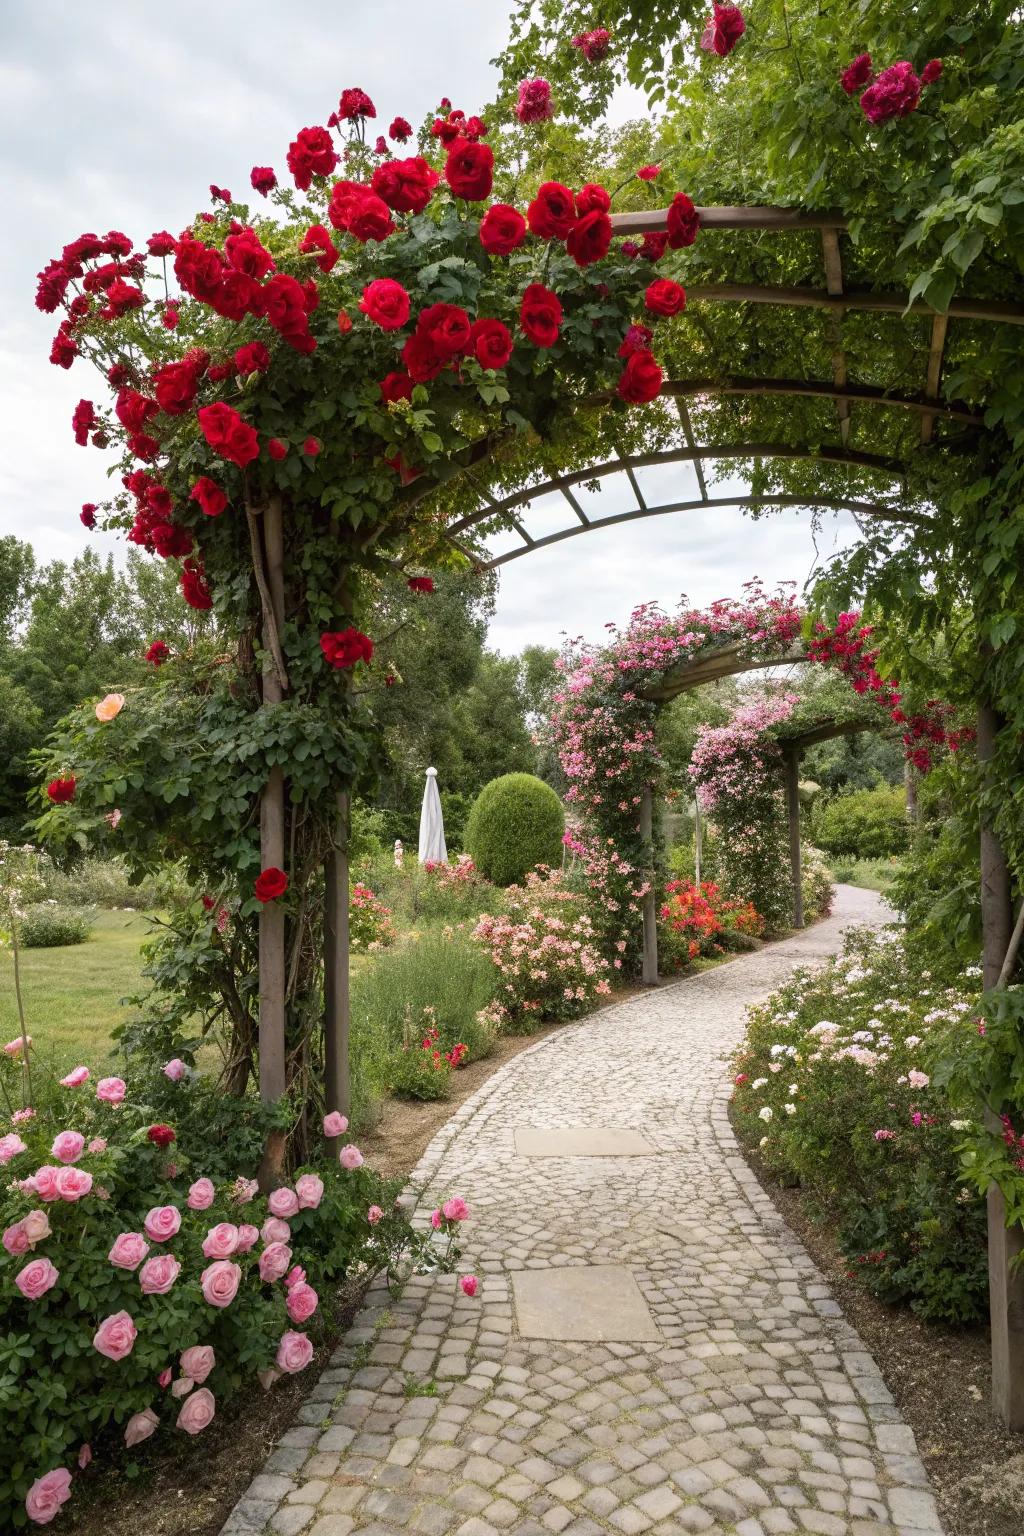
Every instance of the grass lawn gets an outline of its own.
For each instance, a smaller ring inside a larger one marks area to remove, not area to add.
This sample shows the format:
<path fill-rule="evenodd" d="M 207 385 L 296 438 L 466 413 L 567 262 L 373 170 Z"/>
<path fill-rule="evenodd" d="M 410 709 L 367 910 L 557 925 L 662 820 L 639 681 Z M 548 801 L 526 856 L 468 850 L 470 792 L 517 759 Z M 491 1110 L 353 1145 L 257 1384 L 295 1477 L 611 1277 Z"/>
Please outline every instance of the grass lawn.
<path fill-rule="evenodd" d="M 111 1030 L 126 1015 L 119 1000 L 139 990 L 141 967 L 140 944 L 150 930 L 144 915 L 136 912 L 100 910 L 90 940 L 80 945 L 20 951 L 22 988 L 28 1031 L 43 1059 L 52 1055 L 58 1065 L 69 1067 L 82 1062 L 95 1069 L 105 1065 L 111 1058 Z M 10 950 L 0 950 L 0 1042 L 13 1038 L 19 1030 Z"/>
<path fill-rule="evenodd" d="M 829 862 L 834 878 L 839 882 L 884 893 L 890 888 L 893 879 L 901 867 L 899 858 L 853 859 L 836 856 Z"/>

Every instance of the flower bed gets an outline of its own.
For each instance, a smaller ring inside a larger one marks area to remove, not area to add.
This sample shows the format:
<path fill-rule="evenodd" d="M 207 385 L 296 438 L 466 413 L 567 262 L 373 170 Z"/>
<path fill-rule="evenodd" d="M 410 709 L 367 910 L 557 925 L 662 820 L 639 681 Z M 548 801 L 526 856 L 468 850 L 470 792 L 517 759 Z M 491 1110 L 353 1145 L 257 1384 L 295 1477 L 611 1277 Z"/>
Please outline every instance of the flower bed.
<path fill-rule="evenodd" d="M 374 952 L 395 943 L 396 934 L 391 909 L 375 895 L 374 891 L 357 880 L 352 886 L 350 898 L 349 929 L 350 945 L 353 950 Z"/>
<path fill-rule="evenodd" d="M 974 1108 L 936 1084 L 935 1067 L 957 1039 L 978 1031 L 978 971 L 967 974 L 958 988 L 945 987 L 914 965 L 896 931 L 853 930 L 841 955 L 818 971 L 799 970 L 767 1002 L 750 1010 L 746 1042 L 737 1057 L 733 1106 L 736 1131 L 746 1144 L 757 1147 L 767 1169 L 785 1181 L 801 1183 L 815 1207 L 836 1223 L 852 1271 L 862 1273 L 871 1290 L 885 1301 L 907 1301 L 924 1319 L 965 1324 L 982 1316 L 987 1303 L 985 1216 L 983 1199 L 963 1182 L 959 1153 Z"/>
<path fill-rule="evenodd" d="M 747 948 L 764 934 L 764 920 L 751 903 L 726 900 L 715 882 L 703 882 L 699 885 L 689 880 L 674 880 L 665 885 L 666 899 L 659 911 L 659 960 L 666 969 L 682 969 L 697 958 L 719 955 L 731 948 Z"/>

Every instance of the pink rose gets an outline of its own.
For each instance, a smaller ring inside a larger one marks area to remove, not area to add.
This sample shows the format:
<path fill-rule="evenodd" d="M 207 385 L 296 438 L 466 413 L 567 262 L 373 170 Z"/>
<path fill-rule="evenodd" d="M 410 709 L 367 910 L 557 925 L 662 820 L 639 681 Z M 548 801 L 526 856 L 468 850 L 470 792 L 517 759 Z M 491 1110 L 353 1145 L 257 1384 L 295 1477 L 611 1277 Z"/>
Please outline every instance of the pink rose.
<path fill-rule="evenodd" d="M 4 1166 L 14 1158 L 27 1150 L 27 1145 L 17 1133 L 9 1133 L 0 1138 L 0 1166 Z"/>
<path fill-rule="evenodd" d="M 348 1128 L 348 1119 L 336 1110 L 324 1116 L 323 1129 L 325 1137 L 334 1138 L 343 1134 Z"/>
<path fill-rule="evenodd" d="M 181 1225 L 181 1216 L 176 1207 L 170 1205 L 153 1207 L 147 1214 L 144 1220 L 144 1229 L 148 1237 L 157 1242 L 166 1242 L 176 1235 Z"/>
<path fill-rule="evenodd" d="M 276 1356 L 276 1364 L 282 1372 L 293 1374 L 302 1371 L 310 1362 L 313 1356 L 313 1346 L 307 1335 L 288 1330 L 281 1338 Z"/>
<path fill-rule="evenodd" d="M 61 1199 L 68 1202 L 74 1202 L 88 1195 L 93 1188 L 93 1178 L 91 1173 L 73 1166 L 67 1166 L 60 1169 L 55 1180 L 55 1185 Z"/>
<path fill-rule="evenodd" d="M 172 1377 L 172 1370 L 168 1367 L 163 1370 L 157 1377 L 158 1384 L 163 1390 L 170 1384 Z"/>
<path fill-rule="evenodd" d="M 215 1197 L 215 1189 L 211 1179 L 203 1177 L 197 1180 L 190 1187 L 186 1203 L 191 1210 L 206 1210 L 213 1202 Z"/>
<path fill-rule="evenodd" d="M 90 1075 L 90 1069 L 84 1065 L 80 1065 L 67 1074 L 65 1077 L 60 1080 L 60 1085 L 67 1087 L 77 1087 L 89 1079 Z"/>
<path fill-rule="evenodd" d="M 92 1154 L 100 1153 L 107 1149 L 107 1139 L 98 1137 L 93 1139 L 88 1143 L 87 1151 Z"/>
<path fill-rule="evenodd" d="M 163 1074 L 170 1080 L 174 1082 L 178 1082 L 187 1074 L 188 1070 L 187 1065 L 181 1060 L 177 1058 L 171 1058 L 162 1069 Z"/>
<path fill-rule="evenodd" d="M 209 1305 L 221 1308 L 229 1306 L 237 1294 L 242 1275 L 241 1267 L 228 1260 L 218 1260 L 208 1266 L 200 1276 L 201 1287 L 204 1298 Z"/>
<path fill-rule="evenodd" d="M 194 1379 L 188 1376 L 183 1376 L 172 1386 L 171 1393 L 173 1398 L 178 1399 L 188 1395 L 188 1393 L 192 1391 L 195 1384 Z"/>
<path fill-rule="evenodd" d="M 29 1246 L 33 1247 L 39 1242 L 51 1235 L 51 1229 L 48 1217 L 43 1210 L 34 1209 L 28 1212 L 20 1224 L 24 1229 L 28 1238 Z"/>
<path fill-rule="evenodd" d="M 294 1286 L 304 1283 L 306 1280 L 306 1271 L 299 1265 L 294 1265 L 284 1278 L 283 1283 L 285 1289 L 289 1290 Z"/>
<path fill-rule="evenodd" d="M 60 1199 L 60 1192 L 57 1184 L 57 1180 L 62 1170 L 52 1165 L 42 1165 L 36 1172 L 32 1179 L 32 1184 L 35 1191 L 44 1202 L 50 1202 Z"/>
<path fill-rule="evenodd" d="M 56 1136 L 51 1149 L 52 1153 L 61 1164 L 71 1164 L 77 1162 L 84 1152 L 85 1146 L 85 1138 L 79 1132 L 68 1130 L 60 1133 Z"/>
<path fill-rule="evenodd" d="M 31 1261 L 18 1272 L 14 1282 L 25 1298 L 32 1301 L 38 1300 L 55 1285 L 59 1277 L 59 1272 L 48 1258 L 39 1258 Z"/>
<path fill-rule="evenodd" d="M 465 1201 L 460 1197 L 454 1197 L 443 1203 L 442 1207 L 443 1215 L 447 1220 L 459 1222 L 468 1218 L 469 1211 Z"/>
<path fill-rule="evenodd" d="M 264 1223 L 260 1233 L 261 1238 L 265 1244 L 283 1243 L 287 1242 L 291 1234 L 288 1223 L 275 1217 L 269 1217 Z"/>
<path fill-rule="evenodd" d="M 355 1145 L 350 1144 L 342 1148 L 339 1157 L 340 1165 L 348 1171 L 353 1171 L 361 1166 L 364 1160 L 362 1154 Z"/>
<path fill-rule="evenodd" d="M 13 1224 L 4 1230 L 2 1238 L 3 1247 L 9 1253 L 15 1256 L 21 1255 L 29 1251 L 30 1244 L 23 1220 Z"/>
<path fill-rule="evenodd" d="M 205 1381 L 216 1364 L 215 1353 L 212 1346 L 204 1345 L 196 1345 L 184 1350 L 180 1357 L 180 1369 L 195 1382 L 200 1385 Z"/>
<path fill-rule="evenodd" d="M 259 1273 L 261 1281 L 272 1283 L 283 1277 L 290 1266 L 292 1255 L 291 1249 L 281 1242 L 274 1242 L 265 1247 L 259 1258 Z"/>
<path fill-rule="evenodd" d="M 150 1259 L 143 1265 L 139 1277 L 142 1294 L 167 1294 L 173 1286 L 181 1270 L 180 1262 L 170 1254 L 162 1253 Z"/>
<path fill-rule="evenodd" d="M 238 1250 L 239 1228 L 230 1222 L 222 1222 L 209 1229 L 202 1246 L 203 1255 L 211 1259 L 226 1259 Z"/>
<path fill-rule="evenodd" d="M 80 1449 L 78 1459 L 78 1465 L 80 1470 L 84 1470 L 91 1462 L 93 1458 L 90 1443 L 84 1443 Z"/>
<path fill-rule="evenodd" d="M 24 1043 L 23 1039 L 19 1036 L 7 1043 L 3 1048 L 5 1054 L 13 1057 L 21 1054 L 23 1049 Z M 27 1035 L 26 1039 L 29 1046 L 32 1046 L 32 1037 Z"/>
<path fill-rule="evenodd" d="M 476 1295 L 478 1287 L 478 1281 L 476 1275 L 464 1275 L 460 1281 L 460 1285 L 463 1292 L 466 1296 L 471 1298 Z"/>
<path fill-rule="evenodd" d="M 109 1262 L 115 1266 L 130 1271 L 135 1271 L 146 1256 L 149 1250 L 149 1245 L 141 1233 L 127 1232 L 118 1235 L 108 1255 Z"/>
<path fill-rule="evenodd" d="M 132 1352 L 137 1334 L 137 1330 L 131 1317 L 125 1310 L 106 1317 L 101 1323 L 93 1339 L 94 1348 L 101 1354 L 114 1361 L 120 1361 Z"/>
<path fill-rule="evenodd" d="M 50 1523 L 70 1497 L 71 1489 L 71 1473 L 65 1468 L 56 1468 L 36 1480 L 29 1489 L 25 1501 L 26 1512 L 31 1522 L 42 1525 Z"/>
<path fill-rule="evenodd" d="M 159 1418 L 152 1409 L 148 1408 L 131 1416 L 125 1429 L 124 1438 L 126 1446 L 131 1448 L 149 1438 L 155 1431 L 159 1425 Z"/>
<path fill-rule="evenodd" d="M 199 1433 L 211 1423 L 215 1415 L 216 1408 L 214 1396 L 205 1386 L 188 1397 L 183 1405 L 176 1421 L 177 1427 L 187 1433 L 194 1435 Z"/>
<path fill-rule="evenodd" d="M 303 1324 L 311 1317 L 318 1307 L 318 1296 L 316 1291 L 306 1283 L 301 1283 L 289 1289 L 286 1304 L 289 1317 L 295 1324 Z"/>
<path fill-rule="evenodd" d="M 126 1085 L 124 1081 L 117 1077 L 102 1078 L 98 1083 L 96 1089 L 96 1098 L 100 1101 L 114 1105 L 120 1104 L 124 1099 L 126 1092 Z"/>
<path fill-rule="evenodd" d="M 377 1205 L 371 1205 L 367 1214 L 367 1220 L 371 1226 L 375 1226 L 383 1219 L 384 1213 L 383 1209 Z"/>
<path fill-rule="evenodd" d="M 268 1198 L 268 1208 L 273 1216 L 285 1219 L 297 1214 L 299 1208 L 299 1200 L 296 1192 L 287 1187 L 281 1187 L 271 1192 Z"/>
<path fill-rule="evenodd" d="M 324 1183 L 317 1175 L 310 1173 L 302 1175 L 296 1179 L 295 1188 L 298 1199 L 299 1209 L 316 1209 L 321 1203 L 324 1192 Z"/>
<path fill-rule="evenodd" d="M 440 1209 L 435 1209 L 431 1214 L 430 1220 L 432 1228 L 435 1230 L 439 1230 L 442 1222 L 442 1217 Z"/>
<path fill-rule="evenodd" d="M 253 1247 L 260 1237 L 259 1229 L 252 1224 L 244 1223 L 238 1227 L 238 1239 L 235 1252 L 240 1253 L 246 1253 Z"/>

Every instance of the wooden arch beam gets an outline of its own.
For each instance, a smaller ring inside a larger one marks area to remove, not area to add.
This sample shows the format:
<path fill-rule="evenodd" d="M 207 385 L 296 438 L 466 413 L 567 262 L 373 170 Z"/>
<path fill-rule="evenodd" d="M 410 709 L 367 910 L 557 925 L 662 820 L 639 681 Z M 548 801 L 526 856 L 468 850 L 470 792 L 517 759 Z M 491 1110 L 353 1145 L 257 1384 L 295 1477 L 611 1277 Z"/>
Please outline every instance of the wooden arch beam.
<path fill-rule="evenodd" d="M 793 396 L 851 402 L 859 402 L 908 411 L 929 418 L 939 415 L 973 426 L 983 425 L 983 417 L 961 402 L 939 403 L 933 394 L 916 395 L 875 387 L 781 378 L 760 378 L 737 376 L 720 379 L 706 378 L 665 381 L 660 394 L 670 397 L 755 395 L 788 397 Z"/>

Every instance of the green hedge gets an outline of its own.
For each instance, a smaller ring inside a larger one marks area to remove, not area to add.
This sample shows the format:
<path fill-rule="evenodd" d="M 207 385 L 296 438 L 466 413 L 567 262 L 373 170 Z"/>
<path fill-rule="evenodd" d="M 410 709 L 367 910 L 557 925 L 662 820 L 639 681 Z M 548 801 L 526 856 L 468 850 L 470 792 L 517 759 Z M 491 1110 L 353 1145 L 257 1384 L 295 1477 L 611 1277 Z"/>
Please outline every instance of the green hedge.
<path fill-rule="evenodd" d="M 466 827 L 466 845 L 483 877 L 502 887 L 517 883 L 539 864 L 560 865 L 565 824 L 563 808 L 555 792 L 539 778 L 525 773 L 512 773 L 493 780 L 485 786 L 472 807 Z"/>
<path fill-rule="evenodd" d="M 903 787 L 883 786 L 875 789 L 858 791 L 816 803 L 811 818 L 812 836 L 815 844 L 830 855 L 873 859 L 887 857 L 904 852 L 909 839 Z"/>

